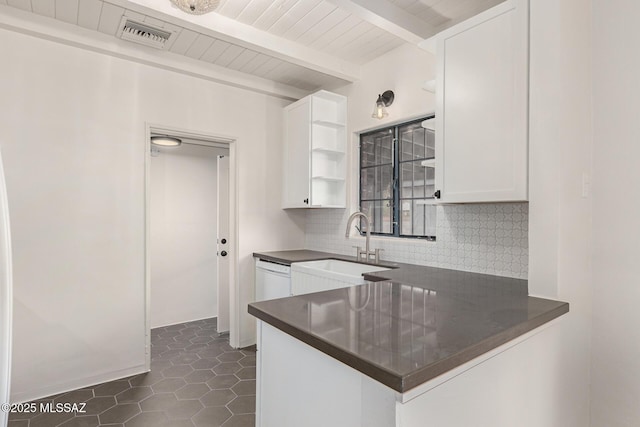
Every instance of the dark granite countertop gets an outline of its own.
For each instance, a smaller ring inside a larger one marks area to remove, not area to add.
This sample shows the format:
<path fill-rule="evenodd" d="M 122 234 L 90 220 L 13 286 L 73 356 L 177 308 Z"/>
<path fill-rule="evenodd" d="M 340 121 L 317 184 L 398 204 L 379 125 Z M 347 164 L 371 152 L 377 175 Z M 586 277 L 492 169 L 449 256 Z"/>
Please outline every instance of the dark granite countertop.
<path fill-rule="evenodd" d="M 395 269 L 364 275 L 367 279 L 384 280 L 359 286 L 249 304 L 249 313 L 401 393 L 405 392 L 469 361 L 568 312 L 569 303 L 527 296 L 527 284 L 525 280 L 405 264 L 394 264 Z M 322 252 L 302 251 L 255 253 L 255 257 L 287 263 L 323 259 L 356 259 Z"/>
<path fill-rule="evenodd" d="M 301 250 L 274 251 L 270 252 L 257 252 L 253 253 L 253 256 L 262 260 L 274 262 L 286 265 L 291 265 L 292 263 L 330 259 L 336 259 L 354 262 L 358 262 L 355 256 L 349 256 L 317 251 L 301 249 Z M 389 262 L 381 261 L 380 265 L 387 265 L 395 267 L 397 264 Z"/>
<path fill-rule="evenodd" d="M 295 262 L 313 261 L 316 260 L 329 259 L 334 256 L 334 254 L 323 252 L 302 249 L 302 250 L 273 251 L 269 252 L 253 253 L 254 257 L 267 261 L 288 265 Z"/>
<path fill-rule="evenodd" d="M 294 263 L 301 262 L 314 261 L 330 259 L 342 260 L 352 262 L 365 263 L 354 256 L 343 255 L 325 252 L 301 249 L 301 250 L 274 251 L 270 252 L 254 252 L 253 256 L 262 260 L 273 262 L 285 265 L 290 265 Z M 397 269 L 401 267 L 420 267 L 407 264 L 398 263 L 390 261 L 382 260 L 375 264 L 392 269 Z M 382 276 L 375 276 L 367 277 L 365 274 L 365 278 L 372 281 L 385 280 Z"/>

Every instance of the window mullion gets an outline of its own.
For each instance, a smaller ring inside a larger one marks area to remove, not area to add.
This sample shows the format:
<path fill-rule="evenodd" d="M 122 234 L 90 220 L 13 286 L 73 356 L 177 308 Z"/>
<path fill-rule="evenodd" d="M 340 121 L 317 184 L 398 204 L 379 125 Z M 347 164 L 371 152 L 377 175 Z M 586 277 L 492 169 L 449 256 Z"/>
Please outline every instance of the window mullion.
<path fill-rule="evenodd" d="M 399 166 L 400 156 L 400 145 L 398 131 L 398 126 L 394 126 L 393 155 L 393 205 L 393 212 L 392 233 L 395 237 L 400 235 L 400 210 L 399 206 L 400 192 L 399 188 L 400 186 Z"/>

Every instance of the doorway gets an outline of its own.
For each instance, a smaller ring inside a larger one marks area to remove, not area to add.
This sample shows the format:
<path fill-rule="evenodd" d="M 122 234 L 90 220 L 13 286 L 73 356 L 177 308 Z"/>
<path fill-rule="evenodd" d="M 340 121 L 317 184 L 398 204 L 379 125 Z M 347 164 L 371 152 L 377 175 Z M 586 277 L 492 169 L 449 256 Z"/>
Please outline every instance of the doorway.
<path fill-rule="evenodd" d="M 207 146 L 190 143 L 190 139 L 182 138 L 182 145 L 174 147 L 151 147 L 150 183 L 151 283 L 151 329 L 218 316 L 219 306 L 229 306 L 218 300 L 218 261 L 216 246 L 219 240 L 217 231 L 218 215 L 218 160 L 229 156 L 228 147 Z"/>
<path fill-rule="evenodd" d="M 146 260 L 145 301 L 147 369 L 150 369 L 150 332 L 153 328 L 218 316 L 229 333 L 231 346 L 236 336 L 234 317 L 236 252 L 235 189 L 235 139 L 227 137 L 147 125 L 146 180 Z M 150 143 L 151 137 L 160 135 L 178 138 L 182 143 L 177 147 L 158 147 Z M 224 326 L 219 332 L 225 332 Z"/>

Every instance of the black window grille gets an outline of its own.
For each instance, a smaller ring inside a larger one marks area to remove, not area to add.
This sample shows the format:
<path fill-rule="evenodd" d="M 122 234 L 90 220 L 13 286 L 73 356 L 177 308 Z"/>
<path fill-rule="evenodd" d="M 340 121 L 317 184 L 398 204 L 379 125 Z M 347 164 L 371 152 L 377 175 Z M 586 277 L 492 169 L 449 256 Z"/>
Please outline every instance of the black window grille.
<path fill-rule="evenodd" d="M 422 127 L 421 122 L 434 116 L 430 116 L 421 119 L 360 134 L 360 210 L 371 218 L 371 234 L 420 238 L 435 240 L 436 210 L 434 203 L 434 176 L 435 136 L 433 131 Z M 365 230 L 361 221 L 360 228 L 362 234 Z"/>

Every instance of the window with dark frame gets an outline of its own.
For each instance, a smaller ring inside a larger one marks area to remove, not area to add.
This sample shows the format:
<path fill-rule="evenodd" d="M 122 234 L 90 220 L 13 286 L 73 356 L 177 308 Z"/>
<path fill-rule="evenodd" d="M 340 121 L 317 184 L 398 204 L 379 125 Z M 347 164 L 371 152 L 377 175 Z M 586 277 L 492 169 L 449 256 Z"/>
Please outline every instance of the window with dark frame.
<path fill-rule="evenodd" d="M 360 210 L 371 219 L 371 234 L 401 237 L 421 238 L 435 240 L 436 212 L 434 201 L 434 173 L 435 140 L 433 130 L 422 128 L 422 122 L 435 116 L 429 116 L 421 119 L 365 133 L 360 135 Z M 364 224 L 361 220 L 360 229 L 361 233 L 365 233 Z"/>

